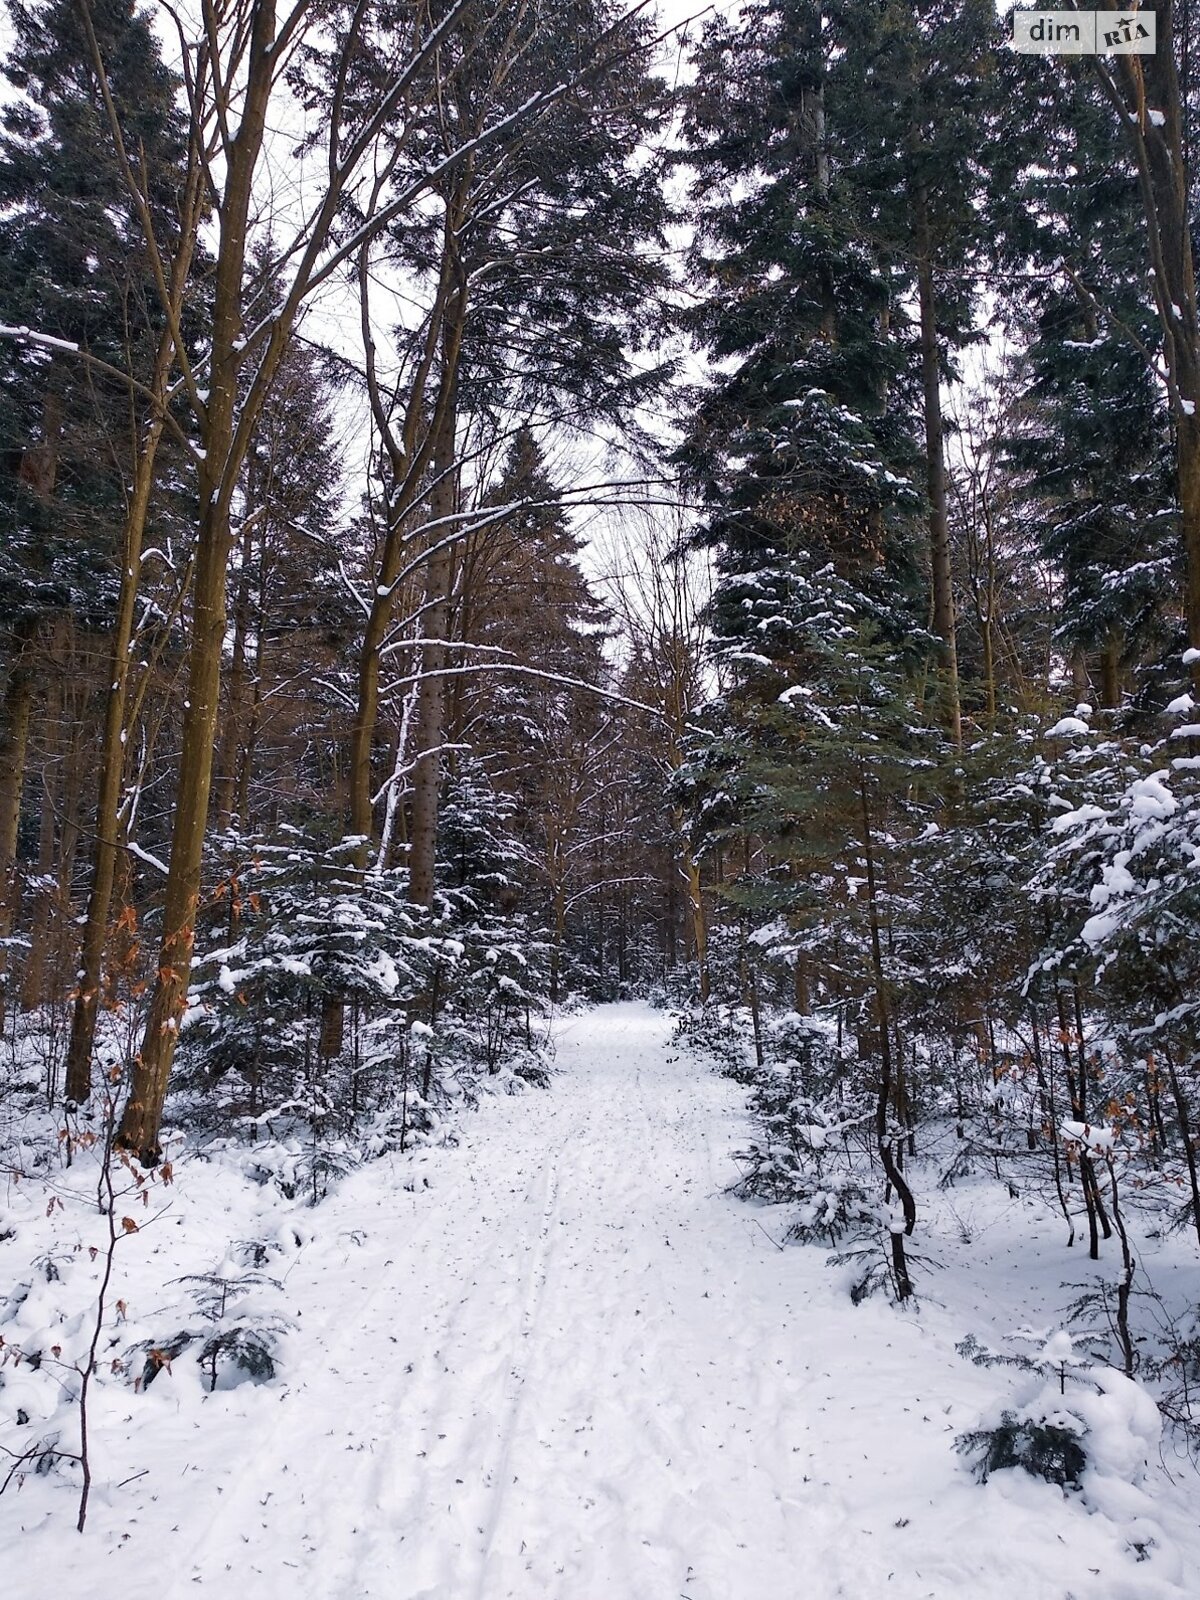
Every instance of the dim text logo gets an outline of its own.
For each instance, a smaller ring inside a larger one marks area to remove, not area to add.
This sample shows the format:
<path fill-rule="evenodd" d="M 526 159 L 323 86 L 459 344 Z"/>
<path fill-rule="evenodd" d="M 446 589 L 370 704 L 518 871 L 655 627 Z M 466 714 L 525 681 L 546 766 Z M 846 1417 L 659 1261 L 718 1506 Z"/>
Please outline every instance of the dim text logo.
<path fill-rule="evenodd" d="M 1013 11 L 1013 48 L 1022 53 L 1063 54 L 1153 54 L 1156 46 L 1156 17 L 1153 11 L 1026 11 Z"/>

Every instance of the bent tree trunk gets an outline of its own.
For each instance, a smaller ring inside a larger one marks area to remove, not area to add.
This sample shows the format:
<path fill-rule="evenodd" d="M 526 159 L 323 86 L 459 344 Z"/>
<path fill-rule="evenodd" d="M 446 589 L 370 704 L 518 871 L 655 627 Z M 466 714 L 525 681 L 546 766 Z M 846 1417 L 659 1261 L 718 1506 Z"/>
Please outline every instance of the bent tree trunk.
<path fill-rule="evenodd" d="M 890 1242 L 892 1269 L 897 1298 L 902 1302 L 912 1296 L 913 1290 L 903 1238 L 913 1233 L 916 1219 L 915 1200 L 897 1161 L 889 1124 L 889 1112 L 895 1085 L 892 1054 L 891 1024 L 883 962 L 877 896 L 877 883 L 873 835 L 865 776 L 859 786 L 867 883 L 872 966 L 876 1000 L 876 1014 L 879 1030 L 881 1067 L 876 1105 L 875 1126 L 877 1145 L 889 1188 L 894 1190 L 900 1202 L 904 1219 L 903 1232 L 891 1227 Z"/>

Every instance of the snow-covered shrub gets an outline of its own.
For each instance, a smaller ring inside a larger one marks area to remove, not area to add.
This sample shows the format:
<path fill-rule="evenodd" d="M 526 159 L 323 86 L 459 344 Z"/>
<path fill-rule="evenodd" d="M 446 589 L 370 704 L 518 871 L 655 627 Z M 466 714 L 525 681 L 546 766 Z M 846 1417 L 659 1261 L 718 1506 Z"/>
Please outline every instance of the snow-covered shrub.
<path fill-rule="evenodd" d="M 1175 1223 L 1200 1230 L 1200 1195 L 1195 1162 L 1184 1147 L 1200 1096 L 1200 1003 L 1196 999 L 1200 977 L 1200 759 L 1192 753 L 1200 726 L 1190 692 L 1168 704 L 1153 742 L 1119 747 L 1101 740 L 1082 721 L 1058 767 L 1087 775 L 1070 784 L 1055 770 L 1051 798 L 1056 810 L 1050 825 L 1051 846 L 1032 886 L 1043 903 L 1056 905 L 1055 929 L 1031 978 L 1071 972 L 1088 995 L 1105 1099 L 1127 1123 L 1126 1143 L 1138 1138 L 1152 1155 L 1165 1194 L 1181 1192 L 1188 1198 L 1175 1208 Z M 1125 1116 L 1125 1104 L 1147 1107 L 1149 1117 Z"/>
<path fill-rule="evenodd" d="M 210 916 L 207 941 L 200 942 L 181 1042 L 181 1088 L 197 1090 L 195 1112 L 221 1111 L 284 1127 L 290 1123 L 348 1126 L 357 1107 L 362 1084 L 379 1063 L 356 1052 L 348 1083 L 327 1064 L 342 1053 L 343 1039 L 328 1027 L 331 1008 L 350 1009 L 353 1020 L 373 1008 L 403 1004 L 421 991 L 434 953 L 405 898 L 402 874 L 375 873 L 360 866 L 361 842 L 350 837 L 326 843 L 285 826 L 271 841 L 224 834 L 216 843 L 225 867 L 216 908 L 226 914 L 218 927 Z"/>
<path fill-rule="evenodd" d="M 351 838 L 328 840 L 283 827 L 270 839 L 220 836 L 213 872 L 220 885 L 201 937 L 180 1047 L 175 1106 L 177 1113 L 217 1137 L 233 1132 L 254 1142 L 258 1178 L 317 1201 L 337 1178 L 363 1158 L 416 1142 L 444 1142 L 454 1106 L 472 1103 L 483 1089 L 546 1082 L 546 1059 L 538 1028 L 547 987 L 548 947 L 507 903 L 502 851 L 489 849 L 461 803 L 450 811 L 446 841 L 455 858 L 442 864 L 440 876 L 461 881 L 438 892 L 431 911 L 409 902 L 405 868 L 383 870 L 366 859 L 365 841 Z"/>
<path fill-rule="evenodd" d="M 749 1106 L 760 1133 L 736 1155 L 744 1170 L 733 1191 L 739 1195 L 789 1207 L 788 1238 L 804 1242 L 823 1240 L 835 1246 L 844 1235 L 877 1228 L 880 1207 L 872 1195 L 878 1184 L 866 1168 L 863 1132 L 872 1115 L 865 1090 L 849 1088 L 843 1074 L 844 1063 L 829 1030 L 820 1021 L 788 1011 L 772 1019 L 763 1031 L 770 1054 L 752 1076 Z"/>
<path fill-rule="evenodd" d="M 1079 1488 L 1087 1462 L 1084 1439 L 1075 1416 L 1056 1408 L 1050 1412 L 1020 1416 L 1007 1409 L 993 1426 L 972 1431 L 959 1436 L 955 1446 L 971 1463 L 978 1479 L 984 1483 L 993 1472 L 1020 1467 L 1031 1474 L 1063 1487 Z"/>
<path fill-rule="evenodd" d="M 179 1281 L 186 1285 L 191 1303 L 188 1325 L 165 1338 L 141 1341 L 127 1350 L 124 1361 L 136 1389 L 147 1390 L 163 1370 L 170 1371 L 173 1362 L 187 1351 L 194 1351 L 209 1392 L 245 1381 L 260 1383 L 271 1381 L 276 1375 L 279 1342 L 292 1325 L 280 1308 L 282 1283 L 258 1270 L 241 1268 L 236 1249 L 213 1271 L 188 1275 Z"/>
<path fill-rule="evenodd" d="M 743 1009 L 723 1004 L 711 1003 L 706 1006 L 692 1006 L 684 1009 L 676 1015 L 673 1038 L 680 1048 L 692 1053 L 710 1058 L 725 1075 L 740 1083 L 754 1083 L 758 1071 L 754 1059 L 750 1020 Z"/>
<path fill-rule="evenodd" d="M 337 1133 L 325 1133 L 317 1123 L 308 1134 L 256 1141 L 242 1166 L 247 1175 L 260 1184 L 273 1184 L 286 1199 L 303 1199 L 314 1206 L 327 1196 L 331 1188 L 362 1162 L 363 1154 L 359 1141 Z"/>
<path fill-rule="evenodd" d="M 515 913 L 500 914 L 480 902 L 479 891 L 466 889 L 446 894 L 443 940 L 453 948 L 453 961 L 444 968 L 444 986 L 438 1025 L 455 1070 L 467 1069 L 493 1076 L 505 1071 L 526 1082 L 544 1086 L 549 1079 L 538 1026 L 546 1012 L 551 954 L 551 943 L 529 928 L 524 918 Z"/>
<path fill-rule="evenodd" d="M 796 1213 L 788 1229 L 788 1238 L 804 1242 L 826 1239 L 834 1245 L 844 1233 L 875 1227 L 878 1221 L 878 1204 L 854 1173 L 832 1173 L 820 1182 L 801 1183 L 794 1197 L 798 1202 Z"/>
<path fill-rule="evenodd" d="M 869 1175 L 859 1170 L 862 1153 L 857 1137 L 867 1116 L 865 1106 L 857 1105 L 857 1115 L 849 1114 L 848 1103 L 815 1098 L 804 1090 L 801 1071 L 795 1067 L 763 1070 L 751 1094 L 750 1105 L 763 1134 L 737 1154 L 745 1169 L 734 1190 L 741 1195 L 794 1207 L 787 1236 L 804 1242 L 825 1238 L 832 1246 L 848 1231 L 877 1224 L 879 1210 Z"/>
<path fill-rule="evenodd" d="M 1013 1337 L 1039 1348 L 1008 1353 L 994 1353 L 971 1338 L 959 1345 L 959 1352 L 979 1365 L 1003 1365 L 1023 1371 L 1028 1377 L 1016 1393 L 981 1418 L 978 1426 L 957 1437 L 956 1448 L 968 1459 L 982 1482 L 994 1471 L 1017 1467 L 1061 1486 L 1088 1489 L 1092 1478 L 1138 1485 L 1160 1442 L 1162 1419 L 1154 1400 L 1142 1386 L 1106 1364 L 1092 1363 L 1076 1354 L 1074 1340 L 1061 1328 L 1044 1335 L 1025 1330 Z"/>

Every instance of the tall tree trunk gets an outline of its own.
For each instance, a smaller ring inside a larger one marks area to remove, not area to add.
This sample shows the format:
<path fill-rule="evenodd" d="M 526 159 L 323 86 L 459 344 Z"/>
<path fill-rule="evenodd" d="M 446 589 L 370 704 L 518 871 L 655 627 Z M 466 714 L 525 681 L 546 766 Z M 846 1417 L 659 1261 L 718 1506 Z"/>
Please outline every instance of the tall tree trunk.
<path fill-rule="evenodd" d="M 949 524 L 944 457 L 944 428 L 941 404 L 936 297 L 927 197 L 923 186 L 917 186 L 913 198 L 917 251 L 917 266 L 929 517 L 931 588 L 933 630 L 942 642 L 943 658 L 941 665 L 943 721 L 955 744 L 961 747 L 962 735 Z"/>
<path fill-rule="evenodd" d="M 1120 639 L 1115 635 L 1110 635 L 1106 640 L 1100 655 L 1100 702 L 1103 709 L 1114 710 L 1119 708 L 1121 699 L 1120 680 Z"/>
<path fill-rule="evenodd" d="M 394 614 L 397 587 L 406 550 L 405 534 L 408 518 L 420 497 L 422 480 L 442 433 L 448 409 L 452 411 L 466 299 L 456 281 L 457 252 L 453 217 L 448 213 L 444 229 L 439 283 L 423 348 L 406 405 L 403 429 L 398 435 L 392 425 L 390 400 L 377 382 L 369 300 L 370 273 L 367 252 L 361 252 L 358 265 L 360 305 L 371 407 L 395 485 L 387 509 L 388 524 L 359 650 L 356 709 L 350 742 L 349 769 L 349 818 L 351 834 L 368 841 L 374 833 L 372 754 L 379 713 L 381 654 Z M 440 348 L 442 364 L 431 416 L 427 415 L 427 386 Z M 457 196 L 459 213 L 465 200 L 465 178 Z M 447 317 L 452 306 L 459 314 L 448 326 Z"/>
<path fill-rule="evenodd" d="M 397 846 L 407 847 L 408 842 L 404 809 L 402 803 L 402 780 L 408 756 L 409 737 L 419 684 L 413 683 L 404 698 L 399 726 L 396 732 L 396 742 L 392 765 L 392 775 L 387 794 L 378 858 L 378 871 L 388 871 L 394 863 Z"/>
<path fill-rule="evenodd" d="M 11 876 L 16 857 L 26 758 L 32 713 L 35 677 L 33 654 L 37 629 L 35 620 L 31 619 L 20 627 L 3 703 L 3 730 L 0 734 L 0 873 L 6 886 Z"/>
<path fill-rule="evenodd" d="M 215 786 L 215 815 L 220 826 L 228 825 L 238 807 L 241 771 L 240 751 L 244 746 L 244 721 L 247 669 L 247 637 L 250 623 L 251 569 L 255 516 L 247 516 L 241 539 L 241 561 L 233 608 L 233 641 L 226 688 L 226 711 L 222 727 Z M 239 814 L 239 822 L 244 826 L 245 818 Z"/>
<path fill-rule="evenodd" d="M 202 454 L 198 471 L 199 520 L 193 586 L 193 618 L 173 829 L 157 972 L 140 1052 L 135 1059 L 129 1093 L 117 1141 L 151 1165 L 160 1159 L 159 1138 L 163 1106 L 189 985 L 214 756 L 223 645 L 226 631 L 226 585 L 231 543 L 231 503 L 249 441 L 246 401 L 239 416 L 243 324 L 242 309 L 249 212 L 274 74 L 275 0 L 254 0 L 237 136 L 228 143 L 228 166 L 221 205 L 208 370 L 210 382 L 201 417 Z M 292 327 L 281 317 L 274 326 L 270 347 L 261 357 L 261 370 L 276 371 Z M 258 387 L 256 404 L 261 407 L 267 388 Z"/>
<path fill-rule="evenodd" d="M 25 1010 L 35 1010 L 43 1001 L 47 948 L 52 936 L 57 889 L 54 877 L 56 834 L 56 813 L 61 809 L 63 750 L 63 663 L 59 654 L 66 630 L 61 619 L 56 627 L 42 710 L 42 724 L 44 729 L 36 893 L 33 898 L 33 913 L 29 928 L 29 948 L 22 977 L 22 1004 Z"/>
<path fill-rule="evenodd" d="M 452 517 L 457 507 L 457 475 L 455 465 L 455 408 L 451 406 L 434 454 L 435 483 L 431 497 L 432 517 L 442 527 L 434 531 L 440 545 L 427 564 L 426 596 L 422 626 L 427 643 L 421 647 L 421 672 L 417 700 L 417 746 L 412 784 L 409 860 L 409 899 L 415 905 L 430 908 L 434 894 L 442 761 L 440 751 L 445 735 L 447 645 L 454 574 L 453 547 L 445 542 L 443 519 Z"/>
<path fill-rule="evenodd" d="M 72 915 L 75 866 L 78 856 L 83 827 L 82 806 L 85 773 L 90 767 L 94 749 L 77 709 L 72 706 L 71 719 L 74 733 L 66 760 L 61 802 L 60 825 L 56 864 L 58 920 L 52 947 L 53 962 L 52 995 L 59 998 L 64 992 L 64 976 L 69 975 L 73 993 L 76 969 L 76 924 Z"/>
<path fill-rule="evenodd" d="M 365 624 L 359 650 L 357 698 L 349 758 L 350 803 L 349 810 L 349 829 L 351 834 L 368 841 L 374 830 L 372 754 L 379 713 L 380 654 L 390 625 L 392 609 L 391 600 L 385 605 L 378 592 L 380 588 L 390 589 L 390 582 L 384 572 Z"/>
<path fill-rule="evenodd" d="M 126 712 L 130 682 L 130 654 L 134 631 L 143 539 L 163 424 L 161 417 L 151 421 L 136 464 L 133 488 L 126 513 L 118 603 L 108 667 L 108 685 L 100 758 L 90 884 L 67 1057 L 65 1099 L 76 1104 L 86 1101 L 91 1091 L 91 1060 L 95 1035 L 104 956 L 119 844 L 121 794 L 126 752 Z M 165 346 L 160 352 L 158 371 L 164 381 L 170 355 Z"/>
<path fill-rule="evenodd" d="M 1192 246 L 1182 99 L 1175 57 L 1174 10 L 1170 0 L 1144 0 L 1143 10 L 1156 13 L 1157 46 L 1153 56 L 1094 57 L 1094 67 L 1132 143 L 1137 167 L 1152 272 L 1151 283 L 1163 337 L 1168 393 L 1175 438 L 1176 476 L 1182 539 L 1186 563 L 1185 614 L 1189 647 L 1200 650 L 1200 329 Z M 1200 662 L 1192 665 L 1193 682 L 1200 688 Z M 1105 9 L 1117 10 L 1110 0 L 1105 0 Z"/>
<path fill-rule="evenodd" d="M 806 1017 L 811 1015 L 811 990 L 807 958 L 801 953 L 796 956 L 793 974 L 793 997 L 794 1007 L 798 1015 Z"/>
<path fill-rule="evenodd" d="M 979 522 L 983 533 L 982 572 L 978 575 L 974 586 L 977 622 L 981 639 L 985 696 L 985 714 L 989 733 L 994 733 L 997 707 L 996 658 L 997 614 L 997 561 L 991 495 L 987 474 L 980 475 L 979 499 L 980 505 Z"/>
<path fill-rule="evenodd" d="M 1053 1056 L 1048 1057 L 1049 1075 L 1044 1064 L 1040 1035 L 1040 1020 L 1036 1007 L 1031 1007 L 1032 1048 L 1044 1125 L 1051 1149 L 1054 1181 L 1059 1202 L 1068 1230 L 1067 1248 L 1072 1248 L 1075 1241 L 1075 1226 L 1064 1185 L 1058 1133 L 1059 1121 L 1053 1090 Z"/>
<path fill-rule="evenodd" d="M 1164 1053 L 1168 1064 L 1168 1080 L 1176 1109 L 1178 1125 L 1188 1172 L 1192 1201 L 1192 1225 L 1200 1242 L 1200 1172 L 1197 1159 L 1197 1142 L 1191 1121 L 1191 1113 L 1172 1053 L 1167 1049 Z"/>
<path fill-rule="evenodd" d="M 1200 428 L 1193 417 L 1189 416 L 1176 422 L 1177 483 L 1186 565 L 1185 616 L 1189 648 L 1200 651 Z M 1193 662 L 1192 673 L 1193 683 L 1200 688 L 1200 660 Z"/>
<path fill-rule="evenodd" d="M 135 1061 L 129 1097 L 122 1120 L 118 1141 L 149 1165 L 158 1161 L 162 1109 L 190 979 L 218 713 L 221 657 L 225 634 L 225 579 L 230 550 L 228 507 L 213 473 L 202 467 L 201 520 L 193 594 L 193 620 L 186 705 L 183 722 L 176 799 L 157 973 L 140 1053 Z M 231 422 L 233 394 L 228 397 Z M 212 454 L 220 460 L 219 443 Z"/>
<path fill-rule="evenodd" d="M 549 1000 L 556 1004 L 560 997 L 562 953 L 565 941 L 565 890 L 561 884 L 556 884 L 553 899 L 553 938 L 549 968 Z"/>
<path fill-rule="evenodd" d="M 701 1003 L 706 1004 L 710 997 L 710 977 L 708 959 L 707 923 L 702 891 L 701 870 L 689 847 L 684 845 L 684 869 L 687 883 L 689 908 Z"/>
<path fill-rule="evenodd" d="M 994 632 L 994 624 L 990 612 L 981 619 L 980 626 L 981 633 L 985 695 L 985 709 L 988 731 L 995 732 L 996 710 L 996 682 Z"/>
<path fill-rule="evenodd" d="M 36 616 L 23 617 L 14 631 L 14 655 L 4 696 L 2 730 L 0 734 L 0 941 L 7 940 L 14 930 L 19 889 L 17 869 L 17 847 L 35 683 L 34 653 L 38 629 Z M 0 1025 L 5 1017 L 7 996 L 7 946 L 0 943 Z"/>
<path fill-rule="evenodd" d="M 1085 701 L 1091 692 L 1083 651 L 1077 647 L 1072 652 L 1069 663 L 1071 672 L 1072 684 L 1072 691 L 1077 701 Z M 1047 687 L 1050 682 L 1047 675 Z"/>
<path fill-rule="evenodd" d="M 451 262 L 453 291 L 448 302 L 442 341 L 442 405 L 434 441 L 432 468 L 434 480 L 430 498 L 434 543 L 426 568 L 426 596 L 421 625 L 427 643 L 421 647 L 421 671 L 416 704 L 416 743 L 409 834 L 409 899 L 414 905 L 431 908 L 434 894 L 442 763 L 440 749 L 445 740 L 447 643 L 449 639 L 456 547 L 448 538 L 458 506 L 457 435 L 458 364 L 467 309 L 465 272 L 457 247 L 464 193 L 460 191 L 456 212 L 446 222 L 445 249 Z"/>

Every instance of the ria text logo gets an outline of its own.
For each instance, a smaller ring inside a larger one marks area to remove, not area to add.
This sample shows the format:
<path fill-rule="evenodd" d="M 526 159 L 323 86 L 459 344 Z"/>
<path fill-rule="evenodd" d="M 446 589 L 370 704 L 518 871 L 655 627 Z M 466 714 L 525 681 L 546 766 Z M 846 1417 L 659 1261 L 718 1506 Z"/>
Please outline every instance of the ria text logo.
<path fill-rule="evenodd" d="M 1061 54 L 1153 54 L 1156 46 L 1156 17 L 1154 12 L 1102 10 L 1098 11 L 1013 11 L 1012 45 L 1020 53 Z"/>

